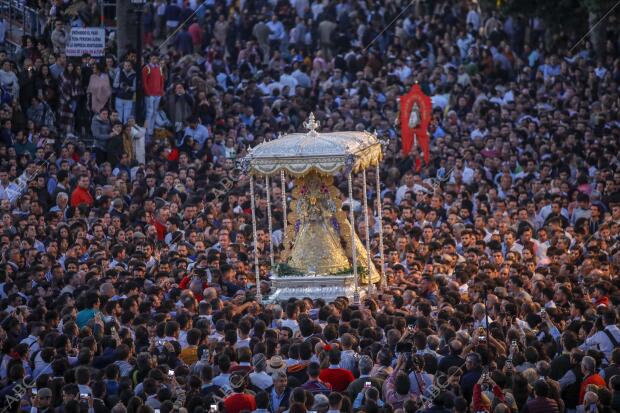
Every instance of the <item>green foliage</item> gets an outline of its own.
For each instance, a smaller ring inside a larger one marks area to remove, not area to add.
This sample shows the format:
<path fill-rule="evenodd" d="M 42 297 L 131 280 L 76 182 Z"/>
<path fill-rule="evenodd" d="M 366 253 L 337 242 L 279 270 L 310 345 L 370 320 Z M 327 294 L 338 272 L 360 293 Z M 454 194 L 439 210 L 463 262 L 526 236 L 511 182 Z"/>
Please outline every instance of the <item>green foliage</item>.
<path fill-rule="evenodd" d="M 286 276 L 299 276 L 304 275 L 304 272 L 301 270 L 291 266 L 285 263 L 279 263 L 281 264 L 276 264 L 274 267 L 274 274 L 276 274 L 281 277 Z"/>
<path fill-rule="evenodd" d="M 352 274 L 353 272 L 353 267 L 350 267 L 335 273 L 334 275 L 343 275 Z M 365 267 L 363 267 L 360 265 L 358 265 L 358 275 L 365 276 L 368 272 Z"/>
<path fill-rule="evenodd" d="M 308 274 L 302 270 L 291 266 L 285 263 L 281 263 L 274 266 L 274 274 L 277 274 L 278 277 L 297 276 L 303 276 Z M 353 267 L 349 267 L 330 275 L 347 275 L 353 273 Z M 366 276 L 368 272 L 366 268 L 358 264 L 358 274 L 362 276 Z"/>

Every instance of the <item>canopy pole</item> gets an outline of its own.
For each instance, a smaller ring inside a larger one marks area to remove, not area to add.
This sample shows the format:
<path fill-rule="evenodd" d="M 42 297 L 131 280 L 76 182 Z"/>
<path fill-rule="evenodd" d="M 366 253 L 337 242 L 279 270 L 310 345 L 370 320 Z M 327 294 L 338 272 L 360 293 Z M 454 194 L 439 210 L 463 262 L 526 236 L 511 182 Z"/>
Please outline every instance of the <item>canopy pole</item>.
<path fill-rule="evenodd" d="M 269 237 L 270 261 L 271 268 L 274 266 L 274 253 L 272 237 L 272 215 L 271 204 L 270 187 L 270 183 L 269 176 L 265 175 L 266 194 L 267 204 L 268 225 Z"/>
<path fill-rule="evenodd" d="M 370 236 L 369 234 L 370 230 L 369 221 L 367 189 L 367 182 L 366 171 L 364 168 L 363 173 L 363 204 L 364 208 L 365 230 L 365 236 L 367 255 L 367 278 L 368 298 L 370 298 L 372 294 L 372 285 L 371 268 L 372 262 L 371 255 Z"/>
<path fill-rule="evenodd" d="M 255 202 L 254 183 L 254 179 L 253 175 L 250 175 L 250 190 L 251 202 L 252 224 L 253 235 L 254 251 L 255 277 L 256 275 L 256 299 L 260 304 L 262 301 L 262 296 L 260 286 L 260 280 L 259 261 L 258 257 L 257 234 L 257 226 L 256 219 Z"/>
<path fill-rule="evenodd" d="M 287 208 L 286 187 L 285 174 L 284 170 L 281 170 L 280 174 L 281 180 L 282 203 L 283 217 L 283 229 L 284 233 L 283 236 L 283 240 L 285 240 L 285 238 L 287 227 Z"/>
<path fill-rule="evenodd" d="M 378 162 L 376 168 L 376 192 L 377 210 L 379 230 L 379 249 L 381 269 L 381 288 L 384 289 L 387 287 L 387 281 L 385 275 L 385 268 L 384 264 L 385 260 L 384 253 L 383 225 L 382 220 L 382 205 L 381 196 L 380 173 L 380 167 Z"/>
<path fill-rule="evenodd" d="M 353 298 L 354 304 L 359 305 L 360 301 L 360 296 L 358 275 L 357 262 L 356 250 L 355 235 L 355 226 L 354 209 L 353 202 L 352 179 L 352 173 L 349 171 L 348 176 L 349 210 L 350 214 L 351 234 L 352 264 L 353 268 L 354 284 L 354 294 Z"/>

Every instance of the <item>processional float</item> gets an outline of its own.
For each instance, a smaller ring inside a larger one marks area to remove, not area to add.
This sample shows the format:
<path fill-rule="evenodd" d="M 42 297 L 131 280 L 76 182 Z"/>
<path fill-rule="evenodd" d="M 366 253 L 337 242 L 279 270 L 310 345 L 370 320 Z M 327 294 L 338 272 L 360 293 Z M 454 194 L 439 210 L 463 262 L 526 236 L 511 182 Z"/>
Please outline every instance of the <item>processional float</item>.
<path fill-rule="evenodd" d="M 376 194 L 380 194 L 380 164 L 382 157 L 382 145 L 376 135 L 366 132 L 337 132 L 321 133 L 317 131 L 319 124 L 311 113 L 304 125 L 309 132 L 288 134 L 272 141 L 262 143 L 251 149 L 241 163 L 242 169 L 249 175 L 254 246 L 254 260 L 257 285 L 260 286 L 258 249 L 256 239 L 256 216 L 255 179 L 265 179 L 268 231 L 272 235 L 272 224 L 270 179 L 279 174 L 282 186 L 283 229 L 284 235 L 283 248 L 278 264 L 274 259 L 274 248 L 271 235 L 269 247 L 272 272 L 271 279 L 271 294 L 264 298 L 269 301 L 285 300 L 291 297 L 301 298 L 305 297 L 331 299 L 341 296 L 352 298 L 358 304 L 362 292 L 370 294 L 374 284 L 386 285 L 383 270 L 379 274 L 372 261 L 368 209 L 366 169 L 376 167 Z M 365 246 L 360 240 L 355 230 L 355 217 L 353 205 L 353 175 L 362 173 Z M 343 176 L 348 182 L 348 215 L 342 208 L 341 191 L 333 185 L 335 176 Z M 379 234 L 380 269 L 384 263 L 381 201 L 378 196 L 377 211 Z M 286 179 L 293 179 L 294 185 L 291 193 L 290 210 L 287 202 Z M 257 299 L 262 301 L 261 290 L 257 287 Z M 367 287 L 362 291 L 362 284 Z"/>

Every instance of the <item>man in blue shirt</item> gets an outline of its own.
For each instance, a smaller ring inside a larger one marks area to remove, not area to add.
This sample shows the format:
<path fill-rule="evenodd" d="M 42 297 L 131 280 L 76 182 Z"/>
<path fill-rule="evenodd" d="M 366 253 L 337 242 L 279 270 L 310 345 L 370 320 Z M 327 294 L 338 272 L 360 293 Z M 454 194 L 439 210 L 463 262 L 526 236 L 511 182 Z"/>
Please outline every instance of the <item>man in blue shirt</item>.
<path fill-rule="evenodd" d="M 86 298 L 86 308 L 82 310 L 77 314 L 76 321 L 77 324 L 80 329 L 88 324 L 89 321 L 94 318 L 96 314 L 100 312 L 100 305 L 101 303 L 99 295 L 96 293 L 90 293 Z"/>
<path fill-rule="evenodd" d="M 472 352 L 466 356 L 466 371 L 461 378 L 460 385 L 462 389 L 463 395 L 470 403 L 472 399 L 474 385 L 476 384 L 482 375 L 482 371 L 480 355 Z"/>

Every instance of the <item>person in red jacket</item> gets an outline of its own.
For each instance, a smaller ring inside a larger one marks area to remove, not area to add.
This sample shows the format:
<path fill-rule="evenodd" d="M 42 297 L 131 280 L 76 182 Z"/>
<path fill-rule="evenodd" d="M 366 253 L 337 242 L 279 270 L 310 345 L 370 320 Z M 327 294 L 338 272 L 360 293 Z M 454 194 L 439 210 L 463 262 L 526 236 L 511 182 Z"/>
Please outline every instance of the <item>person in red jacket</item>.
<path fill-rule="evenodd" d="M 239 413 L 244 410 L 252 411 L 256 409 L 256 403 L 253 395 L 244 393 L 246 385 L 245 384 L 246 376 L 242 373 L 238 372 L 230 375 L 230 385 L 234 392 L 234 393 L 224 399 L 224 405 L 227 413 Z"/>
<path fill-rule="evenodd" d="M 142 70 L 142 81 L 144 90 L 146 111 L 146 118 L 145 120 L 147 132 L 147 137 L 151 137 L 153 133 L 155 118 L 159 107 L 160 101 L 164 93 L 164 82 L 165 78 L 162 67 L 159 64 L 159 57 L 155 54 L 151 54 L 149 64 L 145 65 Z"/>
<path fill-rule="evenodd" d="M 488 373 L 483 373 L 478 381 L 474 386 L 473 390 L 472 411 L 477 412 L 491 412 L 491 403 L 489 399 L 482 391 L 482 386 L 486 384 L 490 388 L 494 395 L 500 402 L 504 402 L 505 398 L 501 388 L 489 377 Z"/>
<path fill-rule="evenodd" d="M 583 404 L 584 398 L 588 385 L 593 384 L 600 387 L 606 387 L 606 383 L 604 379 L 596 372 L 596 362 L 594 358 L 590 356 L 584 356 L 581 362 L 581 370 L 583 374 L 583 379 L 580 385 L 579 398 L 579 404 Z"/>
<path fill-rule="evenodd" d="M 75 208 L 81 204 L 85 204 L 92 208 L 94 202 L 93 198 L 89 191 L 89 187 L 90 181 L 89 176 L 85 174 L 80 176 L 77 186 L 71 195 L 70 205 Z"/>
<path fill-rule="evenodd" d="M 346 390 L 349 384 L 355 380 L 352 372 L 346 369 L 340 368 L 339 365 L 341 358 L 341 351 L 336 348 L 330 348 L 328 355 L 330 365 L 327 369 L 323 369 L 319 375 L 319 379 L 324 382 L 331 384 L 334 391 L 341 392 Z"/>

